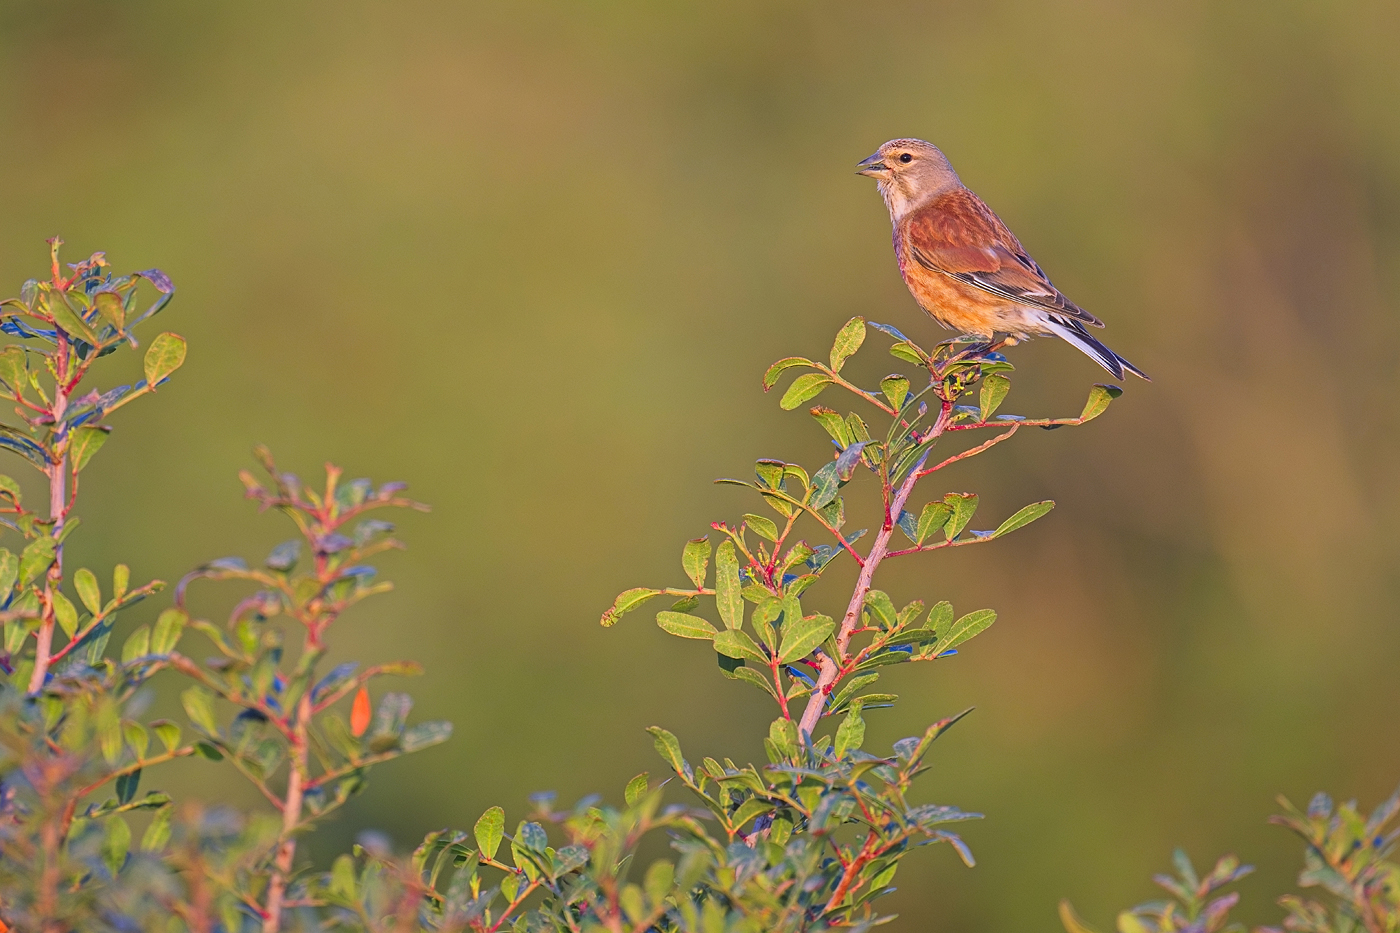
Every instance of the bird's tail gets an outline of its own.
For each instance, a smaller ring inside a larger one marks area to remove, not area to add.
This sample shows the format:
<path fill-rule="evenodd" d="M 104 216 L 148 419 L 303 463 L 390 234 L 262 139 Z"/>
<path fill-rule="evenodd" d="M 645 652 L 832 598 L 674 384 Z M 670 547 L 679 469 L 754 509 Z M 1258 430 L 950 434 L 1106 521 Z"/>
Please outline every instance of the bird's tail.
<path fill-rule="evenodd" d="M 1045 319 L 1046 326 L 1055 334 L 1083 352 L 1119 379 L 1123 378 L 1125 370 L 1134 374 L 1147 381 L 1152 381 L 1146 374 L 1091 335 L 1080 322 L 1076 320 L 1047 315 Z"/>

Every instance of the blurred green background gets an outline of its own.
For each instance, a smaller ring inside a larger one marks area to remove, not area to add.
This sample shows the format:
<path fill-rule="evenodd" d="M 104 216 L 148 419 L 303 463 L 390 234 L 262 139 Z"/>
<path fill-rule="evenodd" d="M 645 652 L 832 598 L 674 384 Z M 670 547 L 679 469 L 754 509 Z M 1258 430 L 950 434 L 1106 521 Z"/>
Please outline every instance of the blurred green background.
<path fill-rule="evenodd" d="M 1276 921 L 1271 898 L 1292 880 L 1298 847 L 1265 821 L 1277 792 L 1301 802 L 1320 786 L 1373 804 L 1400 780 L 1396 394 L 1400 273 L 1400 6 L 1385 2 L 626 3 L 8 1 L 0 7 L 0 281 L 8 294 L 46 267 L 45 237 L 61 231 L 70 262 L 103 248 L 119 270 L 162 266 L 180 289 L 159 323 L 190 338 L 190 361 L 166 391 L 119 414 L 117 436 L 85 474 L 72 566 L 131 562 L 136 576 L 173 579 L 199 561 L 236 552 L 257 559 L 289 530 L 242 501 L 235 476 L 259 441 L 304 474 L 331 457 L 355 475 L 406 479 L 435 512 L 402 521 L 410 550 L 383 562 L 398 591 L 343 623 L 345 653 L 422 659 L 416 716 L 456 721 L 452 743 L 380 769 L 369 791 L 313 844 L 320 858 L 371 826 L 408 848 L 425 829 L 468 824 L 492 802 L 519 816 L 532 790 L 612 795 L 640 769 L 662 770 L 643 727 L 665 723 L 691 754 L 757 758 L 770 711 L 745 687 L 720 679 L 707 652 L 664 636 L 643 613 L 606 632 L 596 616 L 626 586 L 680 584 L 680 544 L 754 504 L 711 481 L 766 455 L 818 464 L 830 451 L 818 427 L 759 392 L 759 374 L 777 356 L 824 353 L 838 325 L 856 313 L 938 340 L 896 276 L 884 206 L 853 164 L 890 136 L 934 139 L 1071 297 L 1108 321 L 1107 342 L 1152 375 L 1088 428 L 1030 435 L 946 476 L 950 489 L 977 489 L 992 516 L 1048 496 L 1060 502 L 1051 517 L 1005 542 L 904 565 L 887 582 L 897 599 L 950 597 L 961 610 L 994 605 L 1002 621 L 954 662 L 887 674 L 904 703 L 869 718 L 875 748 L 971 704 L 978 712 L 940 743 L 925 795 L 990 815 L 966 831 L 981 864 L 967 871 L 945 847 L 911 858 L 889 903 L 901 930 L 1056 930 L 1055 900 L 1066 895 L 1093 921 L 1152 894 L 1147 878 L 1180 842 L 1201 862 L 1230 849 L 1262 868 L 1245 886 L 1245 920 Z M 1067 345 L 1043 341 L 1011 352 L 1020 369 L 1006 411 L 1073 414 L 1102 372 Z M 211 794 L 228 775 L 208 763 L 187 763 L 166 780 Z M 893 367 L 873 338 L 856 371 L 871 380 Z"/>

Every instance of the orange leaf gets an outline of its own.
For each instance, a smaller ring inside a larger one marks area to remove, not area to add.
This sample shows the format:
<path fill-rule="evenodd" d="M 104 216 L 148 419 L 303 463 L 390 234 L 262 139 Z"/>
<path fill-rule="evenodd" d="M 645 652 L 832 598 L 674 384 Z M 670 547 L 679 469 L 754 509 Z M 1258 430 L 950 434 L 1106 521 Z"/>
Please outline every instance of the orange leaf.
<path fill-rule="evenodd" d="M 351 712 L 350 725 L 352 733 L 357 738 L 363 735 L 369 727 L 371 716 L 371 704 L 367 687 L 361 686 L 354 698 Z"/>

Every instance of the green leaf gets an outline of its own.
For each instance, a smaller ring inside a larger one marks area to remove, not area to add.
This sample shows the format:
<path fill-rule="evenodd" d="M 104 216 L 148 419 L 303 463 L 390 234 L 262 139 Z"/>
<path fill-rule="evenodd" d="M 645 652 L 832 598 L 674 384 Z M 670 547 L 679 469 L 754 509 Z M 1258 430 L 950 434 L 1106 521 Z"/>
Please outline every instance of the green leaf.
<path fill-rule="evenodd" d="M 655 748 L 662 758 L 667 761 L 678 774 L 684 775 L 688 769 L 682 755 L 679 743 L 674 734 L 660 727 L 653 726 L 646 730 L 653 736 Z"/>
<path fill-rule="evenodd" d="M 771 520 L 763 516 L 745 513 L 743 518 L 748 528 L 752 530 L 761 537 L 771 542 L 777 542 L 778 530 L 776 524 Z"/>
<path fill-rule="evenodd" d="M 843 448 L 849 446 L 854 439 L 846 422 L 835 410 L 821 406 L 814 406 L 809 412 L 838 444 Z"/>
<path fill-rule="evenodd" d="M 142 850 L 146 852 L 158 852 L 164 849 L 171 835 L 171 817 L 174 807 L 166 806 L 158 809 L 143 835 L 141 845 Z"/>
<path fill-rule="evenodd" d="M 17 345 L 8 345 L 0 353 L 0 382 L 4 383 L 11 395 L 20 395 L 28 382 L 28 372 L 26 355 L 23 348 Z"/>
<path fill-rule="evenodd" d="M 111 874 L 115 877 L 126 862 L 131 840 L 131 829 L 122 816 L 114 815 L 106 819 L 105 836 L 102 848 L 102 857 Z"/>
<path fill-rule="evenodd" d="M 804 374 L 795 379 L 783 396 L 780 401 L 780 407 L 785 410 L 793 410 L 819 395 L 832 382 L 831 378 L 820 372 Z"/>
<path fill-rule="evenodd" d="M 62 293 L 56 290 L 47 292 L 47 309 L 57 325 L 65 332 L 95 346 L 101 342 L 91 327 L 72 309 Z"/>
<path fill-rule="evenodd" d="M 889 350 L 890 355 L 903 361 L 921 365 L 926 365 L 926 359 L 916 346 L 906 341 L 901 341 L 892 345 Z"/>
<path fill-rule="evenodd" d="M 993 416 L 1009 391 L 1011 381 L 1003 375 L 992 374 L 984 377 L 982 383 L 979 394 L 980 420 L 985 422 Z"/>
<path fill-rule="evenodd" d="M 120 295 L 110 291 L 97 292 L 93 297 L 94 304 L 102 318 L 119 331 L 123 330 L 125 326 L 125 310 Z"/>
<path fill-rule="evenodd" d="M 712 640 L 718 633 L 713 625 L 701 617 L 672 611 L 662 611 L 657 614 L 657 625 L 665 631 L 682 638 Z"/>
<path fill-rule="evenodd" d="M 154 627 L 150 648 L 152 654 L 164 656 L 169 654 L 177 644 L 189 617 L 183 609 L 172 607 L 163 611 L 159 616 Z"/>
<path fill-rule="evenodd" d="M 123 738 L 121 733 L 119 712 L 114 699 L 109 695 L 102 698 L 98 705 L 95 717 L 95 727 L 103 757 L 109 765 L 115 765 L 121 756 L 123 748 Z"/>
<path fill-rule="evenodd" d="M 140 657 L 145 657 L 151 653 L 151 630 L 142 625 L 128 637 L 122 647 L 122 664 L 128 664 Z"/>
<path fill-rule="evenodd" d="M 783 626 L 783 635 L 779 658 L 782 663 L 790 663 L 806 657 L 827 639 L 835 629 L 835 621 L 821 614 L 805 618 L 800 618 Z"/>
<path fill-rule="evenodd" d="M 113 598 L 118 601 L 122 600 L 126 593 L 129 584 L 130 570 L 128 566 L 124 564 L 117 564 L 113 570 Z"/>
<path fill-rule="evenodd" d="M 73 583 L 82 603 L 95 616 L 100 610 L 102 605 L 100 587 L 96 577 L 91 570 L 82 567 L 74 574 Z"/>
<path fill-rule="evenodd" d="M 928 611 L 928 621 L 924 623 L 924 628 L 934 632 L 945 632 L 953 622 L 953 604 L 947 600 L 940 602 L 935 602 L 934 607 Z"/>
<path fill-rule="evenodd" d="M 18 576 L 21 587 L 27 586 L 42 578 L 54 561 L 56 543 L 53 538 L 45 536 L 36 539 L 26 546 L 19 561 Z"/>
<path fill-rule="evenodd" d="M 746 667 L 738 667 L 732 670 L 724 670 L 725 676 L 730 679 L 743 681 L 764 690 L 777 701 L 782 701 L 773 685 L 766 677 L 753 670 Z"/>
<path fill-rule="evenodd" d="M 77 630 L 78 624 L 78 613 L 71 601 L 62 592 L 54 592 L 53 597 L 54 614 L 59 626 L 69 639 L 73 638 Z"/>
<path fill-rule="evenodd" d="M 0 548 L 0 601 L 4 600 L 10 592 L 17 578 L 19 570 L 19 559 L 6 548 Z"/>
<path fill-rule="evenodd" d="M 181 694 L 182 704 L 190 721 L 210 735 L 217 734 L 217 728 L 214 713 L 212 696 L 201 687 L 190 687 Z"/>
<path fill-rule="evenodd" d="M 810 367 L 814 365 L 809 359 L 798 357 L 790 357 L 779 360 L 770 366 L 763 378 L 763 387 L 765 392 L 770 390 L 776 383 L 781 374 L 787 369 L 798 366 L 806 366 Z"/>
<path fill-rule="evenodd" d="M 881 390 L 892 407 L 897 411 L 902 408 L 907 397 L 910 384 L 910 380 L 901 373 L 894 373 L 883 378 L 880 383 Z"/>
<path fill-rule="evenodd" d="M 752 660 L 767 664 L 768 658 L 745 632 L 737 628 L 728 630 L 718 633 L 714 638 L 714 646 L 716 651 L 728 657 Z"/>
<path fill-rule="evenodd" d="M 475 824 L 474 835 L 480 854 L 487 859 L 494 859 L 503 838 L 505 821 L 503 808 L 494 806 L 484 812 Z"/>
<path fill-rule="evenodd" d="M 144 364 L 147 385 L 153 389 L 182 365 L 186 355 L 186 340 L 177 334 L 167 332 L 159 335 L 152 342 L 145 355 Z"/>
<path fill-rule="evenodd" d="M 622 615 L 638 607 L 648 600 L 660 594 L 661 590 L 642 587 L 627 590 L 618 595 L 610 608 L 603 613 L 600 622 L 602 626 L 607 627 L 613 626 Z"/>
<path fill-rule="evenodd" d="M 625 789 L 624 796 L 627 806 L 634 806 L 649 790 L 649 772 L 642 772 L 629 781 Z"/>
<path fill-rule="evenodd" d="M 0 493 L 9 498 L 17 505 L 21 502 L 21 490 L 19 484 L 12 478 L 6 475 L 0 474 Z"/>
<path fill-rule="evenodd" d="M 737 809 L 731 818 L 732 825 L 737 828 L 741 828 L 755 817 L 772 811 L 775 807 L 771 802 L 759 797 L 750 797 Z"/>
<path fill-rule="evenodd" d="M 995 611 L 990 609 L 982 609 L 967 614 L 951 625 L 947 631 L 941 634 L 938 641 L 927 654 L 928 657 L 937 657 L 943 653 L 969 640 L 989 627 L 996 619 L 997 615 Z"/>
<path fill-rule="evenodd" d="M 1055 504 L 1052 500 L 1044 500 L 1024 507 L 1007 519 L 993 532 L 992 537 L 998 537 L 1025 526 L 1042 517 L 1054 508 Z"/>
<path fill-rule="evenodd" d="M 861 317 L 857 316 L 850 319 L 839 331 L 830 352 L 830 365 L 832 370 L 839 372 L 846 361 L 857 351 L 864 341 L 866 334 L 865 320 Z"/>
<path fill-rule="evenodd" d="M 1119 386 L 1100 384 L 1095 384 L 1091 389 L 1085 406 L 1079 417 L 1081 421 L 1089 421 L 1101 415 L 1113 400 L 1121 396 L 1123 390 Z"/>
<path fill-rule="evenodd" d="M 179 744 L 181 733 L 180 725 L 168 720 L 158 720 L 150 723 L 150 727 L 161 740 L 167 752 L 174 751 Z"/>
<path fill-rule="evenodd" d="M 878 680 L 880 675 L 872 673 L 858 675 L 847 680 L 833 697 L 831 701 L 831 708 L 836 709 L 840 708 L 846 699 Z"/>
<path fill-rule="evenodd" d="M 122 728 L 126 742 L 132 749 L 136 759 L 140 761 L 145 759 L 149 746 L 149 735 L 146 729 L 139 723 L 132 721 L 127 721 L 122 723 Z"/>
<path fill-rule="evenodd" d="M 716 600 L 719 613 L 726 626 L 731 629 L 736 629 L 743 625 L 743 603 L 736 550 L 733 540 L 724 540 L 716 551 Z"/>
<path fill-rule="evenodd" d="M 765 459 L 757 461 L 755 467 L 755 473 L 763 486 L 769 489 L 780 489 L 787 466 L 783 461 Z"/>
<path fill-rule="evenodd" d="M 871 589 L 866 593 L 864 605 L 882 628 L 888 629 L 894 626 L 897 620 L 897 613 L 890 597 L 884 591 Z"/>
<path fill-rule="evenodd" d="M 697 588 L 703 588 L 707 574 L 709 560 L 712 552 L 712 548 L 707 535 L 688 541 L 683 550 L 683 567 L 685 572 Z"/>
<path fill-rule="evenodd" d="M 106 441 L 109 433 L 108 429 L 97 427 L 80 427 L 73 430 L 70 437 L 69 454 L 71 459 L 72 467 L 75 471 L 81 471 Z"/>
<path fill-rule="evenodd" d="M 972 493 L 950 493 L 945 496 L 944 502 L 948 506 L 950 514 L 944 530 L 947 540 L 952 541 L 965 529 L 972 518 L 978 506 L 979 499 L 977 495 Z"/>
<path fill-rule="evenodd" d="M 862 716 L 859 701 L 853 701 L 850 711 L 837 729 L 833 752 L 838 759 L 845 757 L 848 752 L 859 749 L 864 740 L 865 726 Z"/>
<path fill-rule="evenodd" d="M 926 504 L 922 510 L 917 524 L 916 541 L 921 545 L 937 530 L 944 528 L 952 511 L 946 502 L 931 502 Z"/>

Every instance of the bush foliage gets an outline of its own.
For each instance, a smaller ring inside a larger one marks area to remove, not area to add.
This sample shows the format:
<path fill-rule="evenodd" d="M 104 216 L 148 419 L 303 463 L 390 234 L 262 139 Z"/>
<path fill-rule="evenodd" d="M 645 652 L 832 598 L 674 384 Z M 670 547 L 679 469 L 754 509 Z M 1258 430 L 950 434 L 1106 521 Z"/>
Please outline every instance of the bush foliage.
<path fill-rule="evenodd" d="M 501 807 L 489 808 L 470 831 L 438 830 L 408 856 L 358 846 L 318 872 L 298 856 L 298 842 L 363 788 L 372 766 L 447 740 L 449 723 L 410 723 L 410 696 L 381 688 L 379 678 L 420 673 L 413 661 L 329 666 L 325 660 L 342 614 L 389 587 L 369 561 L 400 546 L 381 509 L 423 509 L 397 484 L 348 479 L 333 465 L 314 486 L 280 470 L 266 449 L 255 452 L 266 476 L 241 475 L 249 499 L 292 520 L 296 534 L 255 564 L 233 556 L 198 566 L 176 584 L 170 604 L 115 648 L 109 639 L 120 613 L 165 588 L 161 580 L 134 585 L 124 564 L 101 572 L 64 566 L 64 540 L 80 526 L 75 508 L 81 473 L 108 438 L 118 409 L 165 386 L 185 359 L 185 341 L 173 332 L 154 335 L 143 353 L 145 379 L 132 386 L 91 386 L 93 364 L 110 353 L 134 351 L 175 288 L 158 269 L 119 277 L 100 253 L 65 269 L 53 240 L 50 273 L 0 305 L 0 329 L 15 341 L 0 351 L 0 390 L 16 407 L 0 443 L 42 474 L 48 500 L 31 509 L 14 479 L 0 476 L 0 515 L 14 548 L 0 548 L 0 619 L 5 627 L 0 690 L 0 919 L 15 930 L 295 931 L 608 931 L 710 933 L 864 930 L 892 918 L 877 911 L 904 858 L 919 847 L 944 844 L 970 867 L 972 851 L 953 827 L 980 815 L 920 798 L 915 783 L 936 740 L 966 714 L 956 711 L 886 751 L 865 749 L 865 715 L 898 700 L 875 689 L 885 665 L 949 660 L 997 618 L 989 608 L 959 614 L 944 600 L 896 605 L 875 578 L 887 561 L 991 542 L 1048 514 L 1048 500 L 982 523 L 977 494 L 938 485 L 944 467 L 982 454 L 1026 429 L 1084 424 L 1103 413 L 1120 389 L 1095 385 L 1079 415 L 1052 419 L 1000 414 L 1014 369 L 1002 356 L 959 337 L 926 350 L 893 328 L 853 317 L 838 333 L 827 360 L 781 359 L 763 377 L 765 392 L 800 369 L 780 397 L 783 410 L 803 409 L 829 389 L 854 397 L 857 411 L 808 408 L 835 445 L 833 458 L 812 468 L 774 458 L 757 461 L 752 478 L 720 480 L 746 489 L 756 511 L 717 523 L 681 548 L 682 585 L 628 588 L 602 616 L 604 626 L 659 598 L 658 626 L 675 637 L 705 643 L 720 675 L 751 685 L 775 715 L 764 742 L 768 761 L 741 764 L 721 755 L 688 761 L 676 736 L 659 726 L 650 729 L 667 776 L 636 775 L 616 800 L 590 798 L 562 807 L 546 794 L 512 827 Z M 1322 798 L 1279 819 L 1308 843 L 1303 884 L 1326 888 L 1327 903 L 1285 898 L 1290 931 L 1395 930 L 1394 798 L 1369 818 Z M 1174 899 L 1123 913 L 1120 933 L 1227 930 L 1236 895 L 1218 893 L 1249 870 L 1227 858 L 1201 879 L 1183 855 L 1176 878 L 1158 879 Z M 193 755 L 234 770 L 259 792 L 265 806 L 245 813 L 213 801 L 180 801 L 157 789 L 162 764 Z M 867 390 L 842 373 L 873 330 L 902 367 Z M 241 587 L 235 608 L 219 622 L 200 617 L 191 583 L 233 581 Z M 834 606 L 802 599 L 835 561 L 853 563 L 857 582 Z M 153 695 L 179 693 L 183 721 L 146 718 Z M 846 501 L 851 483 L 870 484 L 880 504 L 868 517 Z M 659 833 L 672 853 L 639 865 L 638 846 Z M 1070 933 L 1089 930 L 1066 903 L 1061 912 Z"/>

